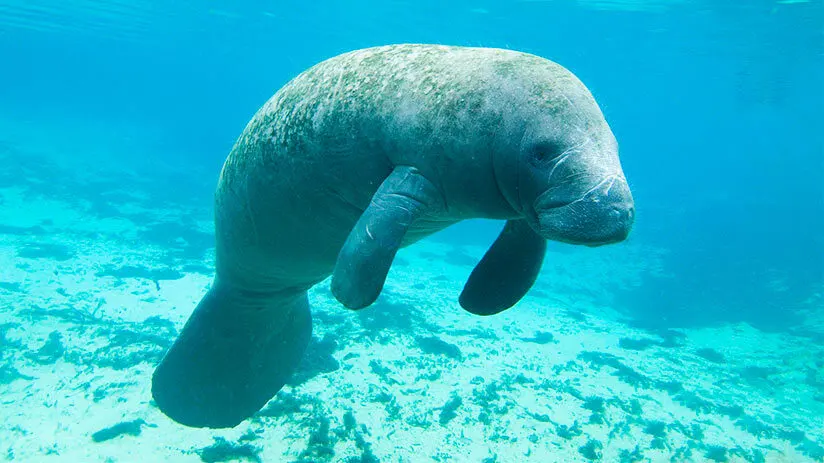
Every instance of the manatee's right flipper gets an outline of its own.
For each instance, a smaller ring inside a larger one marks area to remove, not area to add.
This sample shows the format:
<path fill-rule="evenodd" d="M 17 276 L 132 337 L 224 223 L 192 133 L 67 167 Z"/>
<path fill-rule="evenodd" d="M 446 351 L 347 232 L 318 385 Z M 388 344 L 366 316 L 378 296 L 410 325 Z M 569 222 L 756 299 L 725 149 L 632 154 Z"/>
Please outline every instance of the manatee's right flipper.
<path fill-rule="evenodd" d="M 311 317 L 306 292 L 275 300 L 240 294 L 216 283 L 198 305 L 180 334 L 155 371 L 152 380 L 152 395 L 160 410 L 178 423 L 194 427 L 225 428 L 233 427 L 254 414 L 281 389 L 299 363 L 311 337 Z"/>
<path fill-rule="evenodd" d="M 493 315 L 509 308 L 519 301 L 533 285 L 540 271 L 546 251 L 546 240 L 538 234 L 522 219 L 508 221 L 496 240 L 472 272 L 459 299 L 459 303 L 465 310 L 478 315 Z"/>
<path fill-rule="evenodd" d="M 442 197 L 434 185 L 413 167 L 397 166 L 383 182 L 374 195 L 371 202 L 352 229 L 339 253 L 332 277 L 331 290 L 336 299 L 349 309 L 360 309 L 373 303 L 380 294 L 395 254 L 401 246 L 405 235 L 410 225 L 423 214 L 443 206 Z"/>

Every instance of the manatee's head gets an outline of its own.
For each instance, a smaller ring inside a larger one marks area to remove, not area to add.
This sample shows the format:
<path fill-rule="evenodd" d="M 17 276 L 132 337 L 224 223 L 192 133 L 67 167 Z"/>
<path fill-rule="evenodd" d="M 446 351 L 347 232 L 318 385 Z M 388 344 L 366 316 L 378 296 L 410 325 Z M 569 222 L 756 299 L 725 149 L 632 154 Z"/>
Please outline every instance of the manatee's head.
<path fill-rule="evenodd" d="M 546 239 L 570 243 L 594 246 L 619 242 L 627 238 L 634 221 L 634 204 L 630 189 L 618 161 L 617 146 L 610 133 L 610 138 L 598 142 L 588 139 L 569 140 L 576 137 L 562 136 L 550 138 L 539 136 L 525 143 L 522 154 L 519 180 L 520 200 L 527 220 L 537 233 Z"/>
<path fill-rule="evenodd" d="M 510 146 L 516 160 L 510 159 L 508 169 L 517 172 L 514 182 L 517 186 L 514 191 L 505 192 L 508 200 L 526 219 L 532 228 L 545 239 L 575 244 L 595 246 L 619 242 L 627 238 L 633 224 L 635 212 L 633 199 L 619 160 L 617 142 L 599 107 L 586 87 L 565 69 L 553 69 L 560 82 L 532 92 L 530 100 L 520 108 L 529 116 L 521 119 L 522 128 L 519 146 Z"/>

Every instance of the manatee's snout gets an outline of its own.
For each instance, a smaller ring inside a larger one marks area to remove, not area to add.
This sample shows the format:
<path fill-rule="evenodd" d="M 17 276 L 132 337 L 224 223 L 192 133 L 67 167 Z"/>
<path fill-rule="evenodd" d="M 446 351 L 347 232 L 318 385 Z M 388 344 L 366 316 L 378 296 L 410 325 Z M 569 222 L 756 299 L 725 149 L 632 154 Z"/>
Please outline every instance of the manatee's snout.
<path fill-rule="evenodd" d="M 596 246 L 620 242 L 626 239 L 633 225 L 635 213 L 633 200 L 628 184 L 622 176 L 612 175 L 599 182 L 577 199 L 565 199 L 561 193 L 551 190 L 540 196 L 535 203 L 540 235 L 546 239 L 569 243 Z"/>

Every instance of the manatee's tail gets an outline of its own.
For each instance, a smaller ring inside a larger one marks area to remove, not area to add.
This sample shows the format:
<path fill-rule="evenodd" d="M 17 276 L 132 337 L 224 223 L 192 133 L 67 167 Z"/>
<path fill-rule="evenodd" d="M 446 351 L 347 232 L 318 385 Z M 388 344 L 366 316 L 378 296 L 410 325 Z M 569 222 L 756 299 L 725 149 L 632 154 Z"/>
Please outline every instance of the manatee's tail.
<path fill-rule="evenodd" d="M 181 424 L 194 427 L 227 428 L 235 426 L 258 411 L 280 390 L 299 363 L 311 336 L 311 317 L 306 292 L 276 301 L 267 300 L 265 304 L 255 305 L 249 297 L 238 298 L 232 291 L 215 284 L 200 302 L 180 334 L 155 371 L 152 380 L 152 393 L 155 401 L 163 413 Z"/>

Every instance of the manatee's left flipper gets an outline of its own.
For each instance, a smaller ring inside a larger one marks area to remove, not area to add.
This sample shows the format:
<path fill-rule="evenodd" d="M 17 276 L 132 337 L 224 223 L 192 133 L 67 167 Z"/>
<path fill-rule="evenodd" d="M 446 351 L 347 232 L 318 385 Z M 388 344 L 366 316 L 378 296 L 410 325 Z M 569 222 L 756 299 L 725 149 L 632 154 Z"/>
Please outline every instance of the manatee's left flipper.
<path fill-rule="evenodd" d="M 383 182 L 348 236 L 338 256 L 332 277 L 331 290 L 336 299 L 349 309 L 360 309 L 372 304 L 380 294 L 395 254 L 401 246 L 409 226 L 424 213 L 443 206 L 442 197 L 436 187 L 413 167 L 398 166 Z"/>
<path fill-rule="evenodd" d="M 540 271 L 546 251 L 546 240 L 541 237 L 523 220 L 509 220 L 496 240 L 472 272 L 459 299 L 459 303 L 465 310 L 478 315 L 493 315 L 509 308 L 519 301 L 533 285 Z"/>

